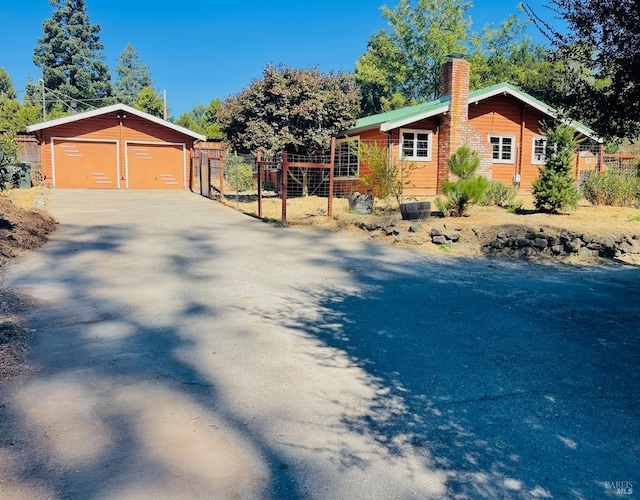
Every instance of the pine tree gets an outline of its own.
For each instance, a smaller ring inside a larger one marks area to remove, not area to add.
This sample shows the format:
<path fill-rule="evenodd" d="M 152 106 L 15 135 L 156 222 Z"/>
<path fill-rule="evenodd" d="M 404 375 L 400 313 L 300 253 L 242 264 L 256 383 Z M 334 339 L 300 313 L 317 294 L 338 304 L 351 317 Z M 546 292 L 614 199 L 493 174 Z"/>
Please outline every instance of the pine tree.
<path fill-rule="evenodd" d="M 545 167 L 541 170 L 539 178 L 533 182 L 533 195 L 535 199 L 535 207 L 539 210 L 553 213 L 557 213 L 563 210 L 576 208 L 581 197 L 571 173 L 574 155 L 577 145 L 574 129 L 564 124 L 560 124 L 555 127 L 550 127 L 546 129 Z"/>
<path fill-rule="evenodd" d="M 42 76 L 45 86 L 51 91 L 48 100 L 52 97 L 70 109 L 74 107 L 79 110 L 108 104 L 108 99 L 113 93 L 108 66 L 103 62 L 104 58 L 102 52 L 103 46 L 99 41 L 100 25 L 91 24 L 86 11 L 85 0 L 49 0 L 54 9 L 53 16 L 43 22 L 43 36 L 38 39 L 38 45 L 34 48 L 33 62 L 42 69 Z"/>
<path fill-rule="evenodd" d="M 118 57 L 117 73 L 118 79 L 115 84 L 116 96 L 119 102 L 129 105 L 132 105 L 142 88 L 149 87 L 153 85 L 147 65 L 142 64 L 138 53 L 130 42 Z"/>

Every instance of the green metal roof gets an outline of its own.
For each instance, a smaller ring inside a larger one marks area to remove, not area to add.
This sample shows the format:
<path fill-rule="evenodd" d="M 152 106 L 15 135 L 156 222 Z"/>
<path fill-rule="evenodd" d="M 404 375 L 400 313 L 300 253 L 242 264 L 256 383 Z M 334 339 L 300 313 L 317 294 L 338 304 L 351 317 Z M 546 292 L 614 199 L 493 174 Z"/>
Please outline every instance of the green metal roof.
<path fill-rule="evenodd" d="M 449 96 L 445 96 L 440 99 L 398 109 L 379 114 L 373 115 L 359 119 L 346 133 L 354 132 L 376 128 L 385 131 L 400 127 L 419 120 L 435 116 L 448 110 L 449 102 Z M 552 117 L 558 118 L 558 113 L 553 107 L 520 90 L 516 87 L 505 82 L 469 92 L 468 104 L 502 94 L 507 94 Z M 592 129 L 578 122 L 566 122 L 583 134 L 597 141 L 601 141 Z"/>

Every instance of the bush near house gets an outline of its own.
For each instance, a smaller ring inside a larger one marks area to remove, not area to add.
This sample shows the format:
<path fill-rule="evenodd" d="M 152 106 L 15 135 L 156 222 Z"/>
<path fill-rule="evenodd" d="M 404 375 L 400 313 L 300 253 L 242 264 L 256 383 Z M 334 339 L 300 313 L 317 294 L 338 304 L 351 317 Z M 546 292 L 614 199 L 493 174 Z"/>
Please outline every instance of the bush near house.
<path fill-rule="evenodd" d="M 608 170 L 603 172 L 591 172 L 584 179 L 581 184 L 581 191 L 584 198 L 594 205 L 623 206 L 638 206 L 640 203 L 640 180 L 634 171 L 626 171 Z"/>
<path fill-rule="evenodd" d="M 462 146 L 449 158 L 448 165 L 450 172 L 459 178 L 455 181 L 446 178 L 441 188 L 446 198 L 436 198 L 435 203 L 437 207 L 445 216 L 449 215 L 459 217 L 467 215 L 469 208 L 482 200 L 489 186 L 488 178 L 474 174 L 481 162 L 477 152 L 466 146 Z"/>
<path fill-rule="evenodd" d="M 490 206 L 509 207 L 514 205 L 517 194 L 517 186 L 513 184 L 509 185 L 501 181 L 489 180 L 487 189 L 480 203 L 481 205 Z"/>

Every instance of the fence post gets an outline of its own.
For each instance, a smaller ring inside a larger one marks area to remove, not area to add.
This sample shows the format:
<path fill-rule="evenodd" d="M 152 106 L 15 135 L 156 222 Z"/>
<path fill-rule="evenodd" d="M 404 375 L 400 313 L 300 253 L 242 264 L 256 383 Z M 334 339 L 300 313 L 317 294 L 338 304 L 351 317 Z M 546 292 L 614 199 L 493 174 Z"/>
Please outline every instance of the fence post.
<path fill-rule="evenodd" d="M 332 137 L 330 144 L 330 160 L 329 183 L 329 189 L 328 212 L 328 217 L 332 218 L 333 207 L 334 185 L 334 165 L 335 143 L 335 137 Z"/>
<path fill-rule="evenodd" d="M 288 158 L 286 150 L 283 154 L 282 177 L 282 222 L 286 222 L 287 212 L 287 196 L 288 174 Z"/>
<path fill-rule="evenodd" d="M 257 166 L 257 172 L 258 180 L 257 178 L 258 200 L 258 217 L 262 218 L 262 178 L 261 180 L 262 172 L 261 159 L 262 159 L 260 150 L 258 150 L 256 158 Z"/>

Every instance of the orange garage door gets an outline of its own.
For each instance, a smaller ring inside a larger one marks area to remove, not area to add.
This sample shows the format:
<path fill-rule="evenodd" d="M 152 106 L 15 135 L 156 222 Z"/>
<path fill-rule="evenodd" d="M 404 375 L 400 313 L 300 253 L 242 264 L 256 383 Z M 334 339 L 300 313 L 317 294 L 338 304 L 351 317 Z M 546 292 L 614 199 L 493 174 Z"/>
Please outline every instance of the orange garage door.
<path fill-rule="evenodd" d="M 69 140 L 54 140 L 54 183 L 57 188 L 94 188 L 113 189 L 118 187 L 117 148 L 115 142 L 89 142 Z"/>
<path fill-rule="evenodd" d="M 184 176 L 183 145 L 147 144 L 128 144 L 127 149 L 128 181 L 128 187 L 132 189 L 184 189 Z"/>

